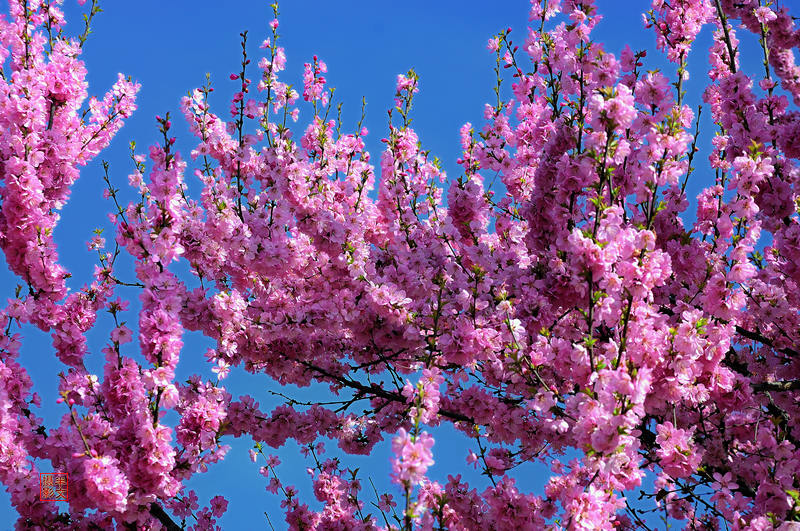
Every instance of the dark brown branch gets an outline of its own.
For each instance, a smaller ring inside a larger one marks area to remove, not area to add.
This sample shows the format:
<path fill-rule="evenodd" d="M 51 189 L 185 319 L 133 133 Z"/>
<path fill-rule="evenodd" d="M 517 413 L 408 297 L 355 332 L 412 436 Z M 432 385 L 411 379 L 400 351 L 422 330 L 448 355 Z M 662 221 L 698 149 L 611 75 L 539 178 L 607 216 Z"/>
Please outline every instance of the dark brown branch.
<path fill-rule="evenodd" d="M 727 24 L 727 18 L 720 4 L 719 0 L 715 0 L 715 5 L 719 20 L 720 20 L 720 25 L 723 31 L 725 42 L 729 56 L 729 61 L 728 65 L 732 74 L 736 74 L 735 57 L 736 52 L 733 47 Z"/>
<path fill-rule="evenodd" d="M 771 347 L 784 354 L 791 356 L 800 356 L 800 352 L 790 348 L 775 348 L 771 340 L 768 338 L 756 332 L 750 331 L 739 326 L 736 326 L 735 329 L 738 334 L 744 337 Z"/>
<path fill-rule="evenodd" d="M 388 391 L 375 384 L 368 386 L 358 381 L 335 375 L 323 368 L 304 361 L 299 361 L 302 365 L 321 374 L 326 377 L 332 379 L 343 386 L 358 390 L 362 393 L 374 394 L 374 396 L 397 402 L 405 403 L 406 399 L 402 394 Z M 437 412 L 442 416 L 455 421 L 467 422 L 471 424 L 477 424 L 473 419 L 463 414 L 447 410 L 441 409 Z"/>
<path fill-rule="evenodd" d="M 154 502 L 150 506 L 150 514 L 155 518 L 169 531 L 182 531 L 182 527 L 176 524 L 164 510 L 161 506 Z"/>
<path fill-rule="evenodd" d="M 754 391 L 774 391 L 778 392 L 785 391 L 800 390 L 800 380 L 795 380 L 791 381 L 765 382 L 751 384 Z"/>
<path fill-rule="evenodd" d="M 740 326 L 736 325 L 735 328 L 736 333 L 748 339 L 759 342 L 789 356 L 800 357 L 800 351 L 788 347 L 782 348 L 775 347 L 772 340 L 759 333 L 748 330 Z M 673 317 L 674 312 L 671 308 L 664 306 L 660 306 L 659 312 Z M 717 319 L 727 325 L 728 321 L 724 319 Z"/>

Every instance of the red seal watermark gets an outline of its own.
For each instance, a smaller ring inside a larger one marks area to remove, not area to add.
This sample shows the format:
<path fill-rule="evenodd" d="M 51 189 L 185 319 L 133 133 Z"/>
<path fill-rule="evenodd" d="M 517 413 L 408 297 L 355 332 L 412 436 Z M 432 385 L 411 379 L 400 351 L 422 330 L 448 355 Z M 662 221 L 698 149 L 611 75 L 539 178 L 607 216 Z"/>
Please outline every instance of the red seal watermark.
<path fill-rule="evenodd" d="M 40 473 L 40 499 L 43 501 L 68 501 L 68 473 Z"/>

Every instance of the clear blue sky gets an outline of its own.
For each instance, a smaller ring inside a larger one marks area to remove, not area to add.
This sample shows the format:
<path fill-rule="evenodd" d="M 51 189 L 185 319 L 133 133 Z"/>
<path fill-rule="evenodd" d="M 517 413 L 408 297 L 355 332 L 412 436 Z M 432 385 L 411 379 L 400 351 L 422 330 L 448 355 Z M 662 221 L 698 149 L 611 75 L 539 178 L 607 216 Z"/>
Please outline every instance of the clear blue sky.
<path fill-rule="evenodd" d="M 301 87 L 302 66 L 315 54 L 327 63 L 329 85 L 336 87 L 336 99 L 343 102 L 344 130 L 352 130 L 359 116 L 362 95 L 367 99 L 368 148 L 376 157 L 386 132 L 386 110 L 391 107 L 396 75 L 414 67 L 422 79 L 412 118 L 424 148 L 440 158 L 450 177 L 458 177 L 459 128 L 466 121 L 481 125 L 483 104 L 492 100 L 493 58 L 486 49 L 486 40 L 502 28 L 513 27 L 512 38 L 520 44 L 524 41 L 528 4 L 525 0 L 465 1 L 343 1 L 295 0 L 282 3 L 280 32 L 289 63 L 282 79 Z M 206 72 L 210 72 L 216 89 L 212 103 L 217 114 L 226 115 L 234 83 L 227 78 L 239 62 L 239 32 L 249 29 L 250 57 L 260 57 L 258 45 L 268 34 L 267 24 L 272 17 L 268 0 L 231 2 L 142 0 L 138 2 L 105 1 L 101 4 L 105 11 L 97 17 L 83 56 L 89 71 L 90 93 L 100 95 L 116 80 L 117 71 L 131 76 L 142 84 L 137 111 L 127 122 L 110 147 L 98 157 L 110 161 L 112 177 L 119 187 L 126 190 L 129 170 L 128 143 L 136 139 L 140 153 L 159 138 L 154 117 L 171 111 L 180 149 L 185 155 L 194 145 L 178 109 L 181 96 L 203 83 Z M 233 447 L 226 460 L 189 482 L 199 492 L 201 505 L 215 494 L 225 494 L 231 503 L 222 525 L 227 529 L 268 527 L 262 513 L 267 510 L 276 529 L 284 528 L 280 499 L 265 492 L 265 482 L 247 456 L 250 439 L 227 440 Z M 74 275 L 69 286 L 76 290 L 89 279 L 95 257 L 84 247 L 95 227 L 106 227 L 106 236 L 111 240 L 99 160 L 84 169 L 55 233 L 63 263 Z M 654 49 L 654 33 L 643 28 L 640 12 L 649 8 L 649 0 L 599 0 L 600 11 L 606 16 L 594 36 L 616 55 L 627 42 L 634 49 L 649 49 L 648 64 L 666 66 Z M 30 371 L 45 406 L 39 413 L 53 427 L 65 411 L 55 404 L 57 380 L 53 367 L 59 365 L 46 335 L 26 328 L 21 361 Z M 451 433 L 442 433 L 437 440 L 431 477 L 445 481 L 448 474 L 467 473 L 465 440 Z M 380 489 L 399 494 L 388 482 L 389 452 L 384 443 L 370 459 L 350 459 L 353 467 L 361 466 L 364 500 L 373 500 L 366 478 L 369 474 Z M 251 393 L 268 411 L 274 401 L 266 390 L 280 390 L 270 380 L 235 372 L 224 382 L 234 397 Z M 305 471 L 307 465 L 291 442 L 279 453 L 284 463 L 279 470 L 284 480 L 297 485 L 304 500 L 314 498 Z M 179 379 L 194 373 L 212 375 L 203 364 L 206 344 L 196 333 L 188 334 L 179 369 Z M 700 51 L 690 58 L 689 104 L 696 106 L 705 73 L 706 58 Z M 101 318 L 89 337 L 92 353 L 87 363 L 102 376 L 100 349 L 107 338 L 109 320 Z M 540 468 L 531 466 L 519 472 L 520 484 L 539 493 L 545 479 Z M 15 517 L 4 492 L 0 496 L 0 530 L 12 528 Z M 81 32 L 80 11 L 74 0 L 66 0 L 72 35 Z M 1 297 L 12 297 L 16 281 L 4 268 L 0 273 Z M 704 178 L 701 170 L 689 190 L 690 205 Z M 302 108 L 298 125 L 306 124 L 310 109 Z M 136 309 L 137 292 L 123 292 Z M 485 487 L 485 479 L 472 474 L 479 489 Z M 702 33 L 700 46 L 709 44 L 709 31 Z M 131 327 L 137 322 L 133 310 L 128 316 Z M 296 396 L 322 396 L 306 390 Z M 49 463 L 38 463 L 41 471 L 49 471 Z M 190 188 L 199 189 L 189 175 Z M 127 354 L 136 352 L 130 344 Z"/>

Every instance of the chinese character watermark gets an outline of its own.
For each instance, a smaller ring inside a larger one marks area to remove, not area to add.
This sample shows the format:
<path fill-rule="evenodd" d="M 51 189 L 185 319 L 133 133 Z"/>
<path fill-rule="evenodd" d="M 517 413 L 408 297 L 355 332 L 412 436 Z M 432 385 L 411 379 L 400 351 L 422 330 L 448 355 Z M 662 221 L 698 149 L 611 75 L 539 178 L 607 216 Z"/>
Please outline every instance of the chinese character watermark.
<path fill-rule="evenodd" d="M 40 499 L 43 501 L 68 501 L 68 473 L 40 473 Z"/>

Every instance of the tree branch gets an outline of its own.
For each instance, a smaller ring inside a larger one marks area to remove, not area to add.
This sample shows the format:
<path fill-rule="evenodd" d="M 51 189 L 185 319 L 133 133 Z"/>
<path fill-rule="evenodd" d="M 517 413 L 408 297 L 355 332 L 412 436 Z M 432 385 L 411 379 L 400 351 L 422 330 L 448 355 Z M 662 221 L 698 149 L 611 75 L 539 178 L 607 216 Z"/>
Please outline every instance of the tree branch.
<path fill-rule="evenodd" d="M 775 347 L 773 341 L 760 333 L 751 331 L 740 326 L 736 325 L 735 328 L 736 333 L 748 339 L 759 342 L 789 356 L 800 357 L 800 351 L 788 347 L 780 348 Z M 673 317 L 674 312 L 671 308 L 664 306 L 660 306 L 659 312 Z M 730 321 L 723 319 L 717 319 L 722 323 L 726 324 Z M 698 309 L 702 309 L 695 306 Z"/>
<path fill-rule="evenodd" d="M 343 377 L 335 375 L 323 368 L 306 361 L 298 361 L 303 365 L 309 369 L 313 370 L 331 379 L 344 386 L 366 393 L 370 393 L 378 397 L 393 401 L 405 403 L 406 399 L 403 395 L 385 390 L 376 384 L 369 386 L 365 385 L 360 382 Z M 456 421 L 461 421 L 476 424 L 475 420 L 463 414 L 449 410 L 439 409 L 438 414 Z"/>
<path fill-rule="evenodd" d="M 800 352 L 790 348 L 776 348 L 770 339 L 756 332 L 750 331 L 739 326 L 735 327 L 737 333 L 742 336 L 769 346 L 780 352 L 790 356 L 795 356 L 800 357 Z"/>
<path fill-rule="evenodd" d="M 171 518 L 158 503 L 154 502 L 150 506 L 150 514 L 155 518 L 169 531 L 182 531 L 182 527 L 176 524 Z"/>
<path fill-rule="evenodd" d="M 751 384 L 754 391 L 775 391 L 779 392 L 784 391 L 800 390 L 800 380 L 794 380 L 790 381 L 764 382 Z"/>

